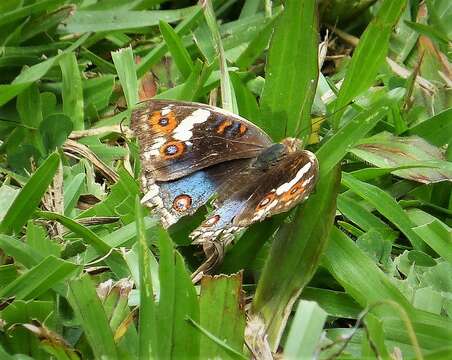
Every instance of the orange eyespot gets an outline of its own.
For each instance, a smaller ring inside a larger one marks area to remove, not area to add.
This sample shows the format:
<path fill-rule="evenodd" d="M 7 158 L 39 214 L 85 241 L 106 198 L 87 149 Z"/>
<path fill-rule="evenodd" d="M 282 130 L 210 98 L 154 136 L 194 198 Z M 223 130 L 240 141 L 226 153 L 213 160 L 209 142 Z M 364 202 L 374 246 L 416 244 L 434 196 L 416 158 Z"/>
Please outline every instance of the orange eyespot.
<path fill-rule="evenodd" d="M 171 159 L 176 158 L 180 156 L 184 153 L 185 149 L 185 145 L 184 142 L 176 141 L 170 141 L 166 143 L 160 148 L 160 152 L 162 156 L 166 159 Z"/>
<path fill-rule="evenodd" d="M 299 183 L 297 183 L 291 187 L 283 196 L 283 201 L 287 202 L 288 201 L 300 196 L 304 192 L 305 188 Z"/>
<path fill-rule="evenodd" d="M 242 124 L 240 124 L 239 131 L 240 135 L 244 135 L 248 129 L 248 127 L 246 125 Z"/>
<path fill-rule="evenodd" d="M 163 116 L 160 111 L 154 111 L 148 119 L 149 123 L 151 127 L 152 131 L 156 132 L 165 133 L 171 133 L 173 129 L 177 126 L 177 122 L 175 114 L 171 111 Z"/>
<path fill-rule="evenodd" d="M 189 195 L 183 194 L 176 197 L 173 202 L 173 209 L 174 209 L 179 212 L 182 212 L 188 210 L 191 206 L 192 202 L 192 198 Z"/>
<path fill-rule="evenodd" d="M 256 208 L 256 210 L 259 210 L 265 207 L 272 202 L 272 201 L 275 197 L 275 193 L 269 193 L 260 201 Z"/>
<path fill-rule="evenodd" d="M 226 129 L 227 128 L 229 127 L 234 123 L 230 120 L 225 120 L 219 125 L 216 131 L 219 134 L 223 134 Z"/>
<path fill-rule="evenodd" d="M 215 215 L 205 221 L 202 226 L 205 227 L 210 227 L 216 224 L 220 219 L 220 215 L 216 214 L 218 215 Z"/>

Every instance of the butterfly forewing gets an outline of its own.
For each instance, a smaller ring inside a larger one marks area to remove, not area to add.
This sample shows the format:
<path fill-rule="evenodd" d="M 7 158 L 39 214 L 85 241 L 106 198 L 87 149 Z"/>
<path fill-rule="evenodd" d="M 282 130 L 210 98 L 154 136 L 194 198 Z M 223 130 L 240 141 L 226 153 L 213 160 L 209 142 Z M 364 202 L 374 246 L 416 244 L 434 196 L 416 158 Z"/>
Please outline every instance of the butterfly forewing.
<path fill-rule="evenodd" d="M 165 181 L 177 179 L 204 168 L 226 161 L 244 158 L 252 158 L 271 144 L 270 138 L 261 130 L 250 122 L 238 116 L 220 109 L 203 104 L 152 100 L 140 104 L 132 116 L 131 126 L 139 141 L 142 165 L 150 177 L 157 181 Z"/>

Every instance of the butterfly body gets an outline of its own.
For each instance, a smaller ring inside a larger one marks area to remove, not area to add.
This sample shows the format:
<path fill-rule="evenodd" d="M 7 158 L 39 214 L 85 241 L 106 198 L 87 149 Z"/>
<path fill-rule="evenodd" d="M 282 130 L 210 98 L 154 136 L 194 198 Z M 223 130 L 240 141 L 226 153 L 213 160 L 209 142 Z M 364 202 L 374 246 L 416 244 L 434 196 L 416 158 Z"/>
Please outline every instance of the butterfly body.
<path fill-rule="evenodd" d="M 132 115 L 131 127 L 138 139 L 142 166 L 141 184 L 144 194 L 142 202 L 151 207 L 160 215 L 163 225 L 168 228 L 182 217 L 193 214 L 212 199 L 213 210 L 206 219 L 190 236 L 197 243 L 219 242 L 223 244 L 230 242 L 236 231 L 269 216 L 286 211 L 307 198 L 314 188 L 318 173 L 318 164 L 314 154 L 306 150 L 302 150 L 298 139 L 288 138 L 279 143 L 273 143 L 267 134 L 249 121 L 221 109 L 202 104 L 159 100 L 150 100 L 139 105 Z"/>

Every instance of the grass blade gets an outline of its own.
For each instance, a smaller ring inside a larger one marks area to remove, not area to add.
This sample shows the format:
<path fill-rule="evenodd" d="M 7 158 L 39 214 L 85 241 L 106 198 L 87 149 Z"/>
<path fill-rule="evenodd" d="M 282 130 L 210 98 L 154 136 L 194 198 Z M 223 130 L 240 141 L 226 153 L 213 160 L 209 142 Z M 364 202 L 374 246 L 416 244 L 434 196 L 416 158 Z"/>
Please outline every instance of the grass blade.
<path fill-rule="evenodd" d="M 61 31 L 65 33 L 105 32 L 143 28 L 158 25 L 161 20 L 171 23 L 179 21 L 192 14 L 193 10 L 196 6 L 186 7 L 186 8 L 171 10 L 140 11 L 108 10 L 79 10 L 62 26 Z"/>
<path fill-rule="evenodd" d="M 292 306 L 303 288 L 311 279 L 318 265 L 332 226 L 336 208 L 336 199 L 339 186 L 340 174 L 339 169 L 334 169 L 333 172 L 322 177 L 316 187 L 316 191 L 304 205 L 298 208 L 294 219 L 291 223 L 283 225 L 277 233 L 257 286 L 256 292 L 253 302 L 253 312 L 262 315 L 267 326 L 267 331 L 270 345 L 273 350 L 277 349 L 279 342 Z"/>
<path fill-rule="evenodd" d="M 156 331 L 156 322 L 153 293 L 153 287 L 150 272 L 150 265 L 148 249 L 145 230 L 143 210 L 138 197 L 136 203 L 136 225 L 138 241 L 139 266 L 140 286 L 139 284 L 140 296 L 140 306 L 138 332 L 139 334 L 139 357 L 145 359 L 151 358 L 153 350 L 155 354 L 157 344 Z"/>
<path fill-rule="evenodd" d="M 284 346 L 284 357 L 290 359 L 309 359 L 313 358 L 326 320 L 327 314 L 323 309 L 319 307 L 317 303 L 310 301 L 300 301 L 299 303 Z"/>
<path fill-rule="evenodd" d="M 19 233 L 22 227 L 29 219 L 39 204 L 47 189 L 51 183 L 59 165 L 60 159 L 58 153 L 53 153 L 46 159 L 31 177 L 22 189 L 13 202 L 0 225 L 0 231 L 6 234 Z"/>
<path fill-rule="evenodd" d="M 42 211 L 38 211 L 37 215 L 48 220 L 57 221 L 76 234 L 80 236 L 82 240 L 93 247 L 99 255 L 107 255 L 113 248 L 101 238 L 88 228 L 67 217 L 57 213 Z M 112 251 L 105 260 L 111 269 L 119 278 L 128 276 L 129 274 L 128 270 L 123 258 L 118 252 Z"/>
<path fill-rule="evenodd" d="M 161 229 L 159 239 L 160 261 L 159 275 L 160 281 L 160 298 L 158 308 L 157 323 L 159 336 L 157 358 L 197 358 L 199 355 L 199 334 L 185 319 L 190 318 L 197 322 L 199 319 L 199 307 L 196 296 L 196 291 L 186 270 L 181 257 L 173 249 L 172 242 L 167 233 Z"/>
<path fill-rule="evenodd" d="M 384 216 L 399 228 L 407 237 L 416 249 L 424 249 L 425 247 L 423 240 L 411 229 L 415 226 L 414 225 L 402 208 L 396 201 L 396 200 L 383 190 L 376 186 L 355 179 L 352 175 L 343 173 L 342 183 L 370 203 Z"/>
<path fill-rule="evenodd" d="M 210 0 L 200 0 L 206 21 L 212 35 L 216 48 L 219 59 L 221 76 L 220 77 L 220 81 L 222 104 L 222 108 L 238 115 L 238 109 L 236 99 L 229 75 L 228 68 L 225 56 L 220 33 L 218 27 L 214 11 Z"/>
<path fill-rule="evenodd" d="M 62 76 L 62 87 L 63 109 L 64 114 L 68 116 L 72 120 L 73 126 L 73 130 L 84 130 L 84 112 L 83 91 L 82 82 L 76 56 L 73 52 L 69 52 L 62 55 L 60 59 L 60 64 Z"/>
<path fill-rule="evenodd" d="M 38 264 L 16 279 L 0 291 L 0 298 L 14 296 L 16 300 L 23 299 L 31 299 L 39 296 L 67 278 L 80 268 L 78 265 L 58 258 L 52 255 L 50 255 L 44 259 Z"/>
<path fill-rule="evenodd" d="M 396 24 L 406 4 L 406 0 L 384 0 L 376 16 L 369 25 L 359 41 L 347 70 L 344 81 L 339 91 L 337 99 L 333 108 L 338 112 L 333 116 L 332 121 L 335 128 L 339 128 L 339 121 L 344 110 L 341 110 L 352 100 L 370 87 L 375 80 L 378 70 L 385 60 L 388 50 L 389 41 L 393 28 Z"/>
<path fill-rule="evenodd" d="M 370 131 L 387 112 L 387 108 L 376 106 L 368 110 L 361 112 L 357 115 L 335 134 L 317 151 L 316 155 L 319 161 L 321 173 L 330 171 L 346 154 L 348 150 Z"/>
<path fill-rule="evenodd" d="M 241 296 L 242 282 L 242 274 L 238 273 L 230 276 L 221 275 L 216 277 L 204 276 L 201 281 L 200 311 L 201 313 L 201 327 L 213 335 L 223 340 L 231 347 L 239 352 L 243 347 L 245 324 L 245 316 L 242 304 L 243 300 Z M 228 358 L 228 352 L 222 347 L 217 344 L 207 337 L 203 336 L 201 342 L 200 358 Z"/>
<path fill-rule="evenodd" d="M 376 265 L 363 251 L 359 249 L 353 241 L 338 229 L 335 226 L 331 232 L 328 246 L 323 256 L 322 263 L 345 289 L 347 293 L 353 297 L 361 306 L 365 307 L 381 300 L 391 300 L 396 302 L 409 312 L 413 310 L 407 299 Z"/>
<path fill-rule="evenodd" d="M 89 276 L 85 275 L 79 279 L 74 280 L 69 283 L 69 290 L 68 299 L 75 313 L 84 329 L 84 333 L 96 358 L 118 359 L 118 355 L 112 332 L 105 312 L 97 293 L 94 285 Z"/>
<path fill-rule="evenodd" d="M 113 61 L 115 65 L 116 69 L 127 103 L 129 109 L 132 109 L 138 101 L 138 84 L 135 67 L 133 52 L 131 47 L 127 47 L 111 53 Z"/>
<path fill-rule="evenodd" d="M 181 38 L 169 24 L 161 20 L 159 24 L 160 31 L 166 43 L 174 61 L 180 72 L 186 80 L 190 75 L 194 66 L 193 62 L 186 48 L 183 46 Z"/>
<path fill-rule="evenodd" d="M 279 141 L 287 134 L 294 136 L 302 128 L 301 137 L 305 138 L 310 132 L 310 112 L 315 93 L 318 76 L 317 42 L 318 36 L 317 29 L 316 2 L 312 0 L 287 0 L 285 4 L 285 8 L 282 14 L 278 18 L 269 51 L 269 57 L 266 69 L 266 80 L 261 101 L 261 117 L 267 131 L 273 139 Z"/>

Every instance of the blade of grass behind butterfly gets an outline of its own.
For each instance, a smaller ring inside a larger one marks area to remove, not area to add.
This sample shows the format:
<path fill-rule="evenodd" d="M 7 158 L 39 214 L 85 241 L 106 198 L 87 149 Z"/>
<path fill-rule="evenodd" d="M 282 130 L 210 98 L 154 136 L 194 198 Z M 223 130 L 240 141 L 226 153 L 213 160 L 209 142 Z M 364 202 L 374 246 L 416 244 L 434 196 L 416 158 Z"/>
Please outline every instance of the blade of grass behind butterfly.
<path fill-rule="evenodd" d="M 132 109 L 138 101 L 138 84 L 135 67 L 133 52 L 131 47 L 127 47 L 111 53 L 113 61 L 115 65 L 118 76 L 128 105 L 128 109 Z"/>
<path fill-rule="evenodd" d="M 59 54 L 40 63 L 34 65 L 24 70 L 9 84 L 0 84 L 0 106 L 12 99 L 34 82 L 40 79 L 47 74 L 47 73 L 58 61 L 64 53 L 72 51 L 84 43 L 89 36 L 89 34 L 85 34 Z"/>
<path fill-rule="evenodd" d="M 190 75 L 194 67 L 193 62 L 186 48 L 183 46 L 181 38 L 169 24 L 161 20 L 159 24 L 159 28 L 177 67 L 184 79 L 187 79 Z"/>
<path fill-rule="evenodd" d="M 82 81 L 76 57 L 74 52 L 67 52 L 61 57 L 59 63 L 61 69 L 62 79 L 62 89 L 63 109 L 63 113 L 71 119 L 73 126 L 73 130 L 84 130 L 84 105 Z"/>
<path fill-rule="evenodd" d="M 185 82 L 181 84 L 167 90 L 153 97 L 155 99 L 178 100 L 192 101 L 196 98 L 196 94 L 203 85 L 207 78 L 206 75 L 210 70 L 205 66 L 203 70 L 203 63 L 198 59 L 195 64 L 189 76 Z"/>
<path fill-rule="evenodd" d="M 220 33 L 213 8 L 210 0 L 200 0 L 200 4 L 203 10 L 206 21 L 211 32 L 219 59 L 220 69 L 220 83 L 222 103 L 222 108 L 238 115 L 238 108 L 233 88 L 229 76 L 228 67 L 225 56 Z"/>
<path fill-rule="evenodd" d="M 142 58 L 140 63 L 137 67 L 137 77 L 140 78 L 154 65 L 164 56 L 168 49 L 166 43 L 162 43 L 157 46 L 145 56 Z M 174 30 L 177 35 L 182 36 L 190 30 L 195 26 L 202 15 L 201 7 L 195 7 L 190 14 L 188 14 L 186 18 L 178 24 Z"/>
<path fill-rule="evenodd" d="M 287 0 L 285 4 L 285 8 L 283 12 L 278 18 L 269 51 L 269 57 L 266 68 L 266 80 L 260 104 L 260 116 L 269 135 L 277 142 L 285 136 L 285 128 L 288 134 L 293 136 L 302 128 L 301 138 L 306 139 L 310 132 L 310 112 L 315 93 L 318 76 L 317 44 L 318 34 L 317 29 L 316 4 L 315 0 Z"/>
<path fill-rule="evenodd" d="M 267 260 L 257 286 L 252 308 L 253 312 L 262 316 L 266 325 L 269 342 L 273 352 L 277 349 L 289 315 L 293 305 L 304 287 L 310 281 L 316 270 L 331 229 L 336 209 L 336 199 L 340 181 L 340 170 L 337 166 L 329 173 L 321 177 L 317 186 L 316 191 L 305 204 L 297 209 L 292 222 L 282 225 L 276 234 Z"/>
<path fill-rule="evenodd" d="M 376 16 L 369 25 L 364 33 L 361 37 L 349 65 L 342 85 L 339 91 L 337 99 L 334 106 L 334 111 L 339 110 L 360 94 L 371 86 L 374 82 L 378 70 L 385 60 L 388 50 L 389 41 L 393 28 L 397 22 L 406 4 L 406 0 L 385 0 L 382 4 Z M 332 123 L 335 129 L 338 129 L 340 120 L 344 110 L 340 110 L 332 117 Z"/>

